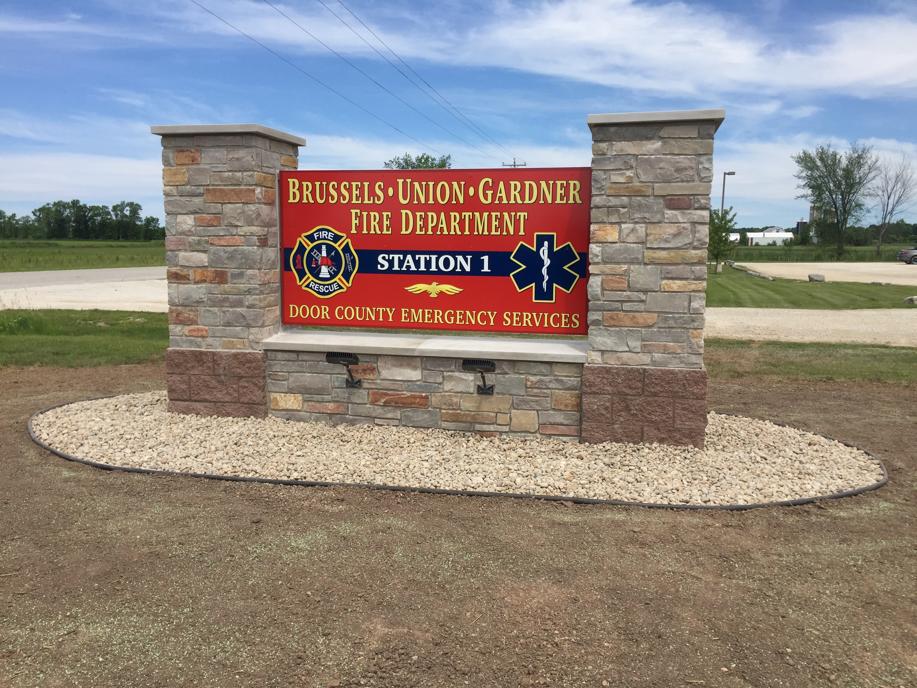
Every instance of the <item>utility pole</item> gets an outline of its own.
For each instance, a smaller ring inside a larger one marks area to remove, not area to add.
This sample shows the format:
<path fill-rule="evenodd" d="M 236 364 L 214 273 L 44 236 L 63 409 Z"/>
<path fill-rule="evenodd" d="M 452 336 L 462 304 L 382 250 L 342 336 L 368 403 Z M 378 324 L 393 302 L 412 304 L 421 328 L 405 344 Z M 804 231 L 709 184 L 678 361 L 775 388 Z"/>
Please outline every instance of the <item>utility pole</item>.
<path fill-rule="evenodd" d="M 514 156 L 512 163 L 501 163 L 505 167 L 513 167 L 511 168 L 526 167 L 526 162 L 517 162 Z"/>
<path fill-rule="evenodd" d="M 726 180 L 726 176 L 732 176 L 736 174 L 735 171 L 724 171 L 723 176 L 722 188 L 721 197 L 721 209 L 720 207 L 721 216 L 724 211 L 725 188 Z"/>

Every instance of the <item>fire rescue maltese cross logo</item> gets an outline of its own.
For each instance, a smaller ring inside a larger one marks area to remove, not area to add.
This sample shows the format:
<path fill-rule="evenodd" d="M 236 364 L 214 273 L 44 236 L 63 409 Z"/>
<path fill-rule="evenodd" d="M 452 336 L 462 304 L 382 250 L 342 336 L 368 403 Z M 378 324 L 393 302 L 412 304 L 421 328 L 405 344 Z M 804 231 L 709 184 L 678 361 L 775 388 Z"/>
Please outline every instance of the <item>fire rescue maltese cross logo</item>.
<path fill-rule="evenodd" d="M 510 274 L 518 291 L 522 292 L 531 287 L 533 302 L 555 302 L 557 288 L 569 293 L 580 278 L 575 268 L 580 258 L 570 241 L 558 247 L 555 233 L 535 233 L 533 246 L 523 243 L 518 244 L 511 256 L 511 261 L 520 266 Z"/>
<path fill-rule="evenodd" d="M 349 288 L 358 269 L 358 257 L 348 237 L 327 226 L 320 226 L 307 233 L 303 233 L 298 239 L 296 245 L 290 255 L 290 266 L 301 288 L 314 294 L 320 298 L 329 298 Z"/>

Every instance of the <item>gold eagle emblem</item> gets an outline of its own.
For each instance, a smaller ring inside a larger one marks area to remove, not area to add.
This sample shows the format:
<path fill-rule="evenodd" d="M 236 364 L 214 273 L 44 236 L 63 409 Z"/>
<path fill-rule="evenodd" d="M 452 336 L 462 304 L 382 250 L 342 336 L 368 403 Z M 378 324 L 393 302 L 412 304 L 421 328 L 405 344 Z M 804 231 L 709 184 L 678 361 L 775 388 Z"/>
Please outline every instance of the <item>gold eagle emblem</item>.
<path fill-rule="evenodd" d="M 421 294 L 425 293 L 435 299 L 439 294 L 454 295 L 463 291 L 462 289 L 448 284 L 440 284 L 435 281 L 429 284 L 419 283 L 404 288 L 414 294 Z"/>

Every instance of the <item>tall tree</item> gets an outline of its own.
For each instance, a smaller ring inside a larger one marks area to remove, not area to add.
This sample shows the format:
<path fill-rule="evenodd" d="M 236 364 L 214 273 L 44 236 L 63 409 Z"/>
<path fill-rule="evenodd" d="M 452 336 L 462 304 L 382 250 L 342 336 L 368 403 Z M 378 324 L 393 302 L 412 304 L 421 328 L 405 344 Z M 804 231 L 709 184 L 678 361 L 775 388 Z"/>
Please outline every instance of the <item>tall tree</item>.
<path fill-rule="evenodd" d="M 722 211 L 716 210 L 711 211 L 710 215 L 708 249 L 708 258 L 715 263 L 715 272 L 720 272 L 720 263 L 728 257 L 737 244 L 730 239 L 730 233 L 734 231 L 736 226 L 736 217 L 733 208 L 729 207 Z"/>
<path fill-rule="evenodd" d="M 917 191 L 917 180 L 910 160 L 903 154 L 895 161 L 885 161 L 880 164 L 872 192 L 875 199 L 879 216 L 879 221 L 877 229 L 876 254 L 880 254 L 882 244 L 884 236 L 889 227 L 914 198 Z"/>
<path fill-rule="evenodd" d="M 813 151 L 804 150 L 792 158 L 797 166 L 796 177 L 799 181 L 798 187 L 803 191 L 798 197 L 807 199 L 823 214 L 828 214 L 835 227 L 838 254 L 843 253 L 845 236 L 849 223 L 857 218 L 865 209 L 870 186 L 878 171 L 878 160 L 869 146 L 854 143 L 848 151 L 842 153 L 827 145 L 820 145 Z"/>
<path fill-rule="evenodd" d="M 397 156 L 385 162 L 384 167 L 388 169 L 398 169 L 402 170 L 413 169 L 438 169 L 451 168 L 451 155 L 444 155 L 437 157 L 432 156 L 426 153 L 422 153 L 414 157 L 410 153 L 406 153 L 402 156 Z"/>

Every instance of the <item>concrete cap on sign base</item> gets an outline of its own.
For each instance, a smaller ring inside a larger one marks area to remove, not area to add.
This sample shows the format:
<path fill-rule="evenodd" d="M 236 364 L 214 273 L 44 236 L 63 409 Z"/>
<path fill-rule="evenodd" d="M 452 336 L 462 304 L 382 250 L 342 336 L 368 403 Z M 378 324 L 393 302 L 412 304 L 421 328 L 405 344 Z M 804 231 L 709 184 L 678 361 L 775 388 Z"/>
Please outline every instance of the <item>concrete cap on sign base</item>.
<path fill-rule="evenodd" d="M 587 125 L 616 124 L 643 124 L 696 121 L 714 121 L 717 129 L 725 118 L 725 109 L 721 108 L 708 109 L 644 112 L 594 114 L 587 116 Z"/>
<path fill-rule="evenodd" d="M 241 124 L 207 124 L 185 125 L 151 125 L 151 133 L 155 135 L 217 135 L 250 134 L 260 135 L 266 138 L 299 146 L 303 146 L 307 144 L 304 138 L 259 124 L 245 123 Z"/>

